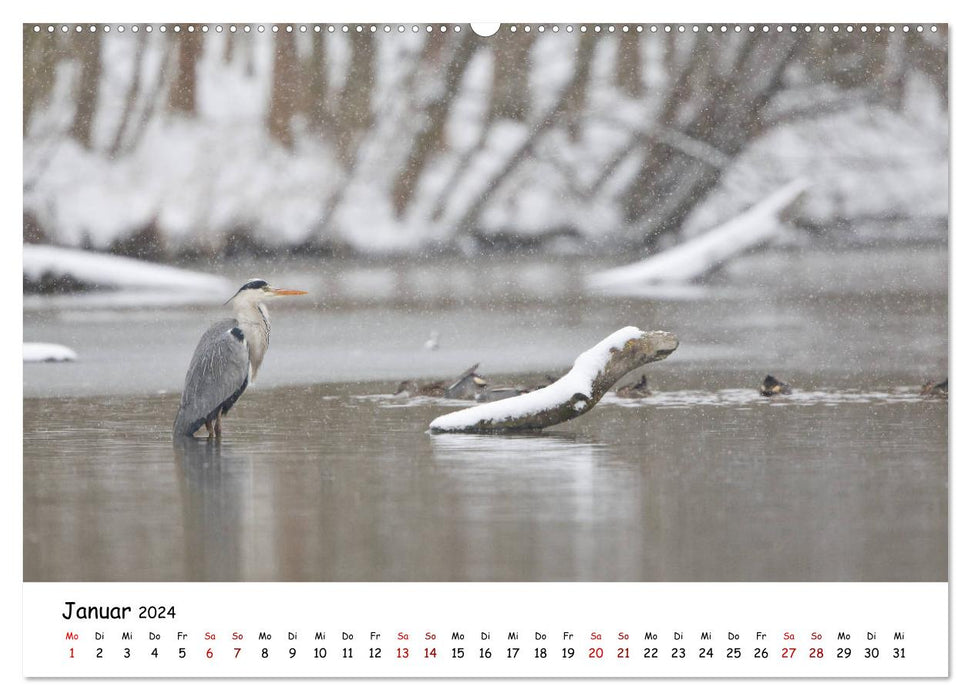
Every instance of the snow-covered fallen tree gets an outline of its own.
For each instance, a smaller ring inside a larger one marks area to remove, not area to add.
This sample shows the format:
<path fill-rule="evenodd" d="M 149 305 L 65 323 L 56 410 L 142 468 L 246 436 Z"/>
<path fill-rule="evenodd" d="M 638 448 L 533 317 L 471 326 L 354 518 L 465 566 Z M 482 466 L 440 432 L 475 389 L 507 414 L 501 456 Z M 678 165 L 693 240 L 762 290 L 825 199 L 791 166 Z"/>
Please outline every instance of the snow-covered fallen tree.
<path fill-rule="evenodd" d="M 571 370 L 553 384 L 529 393 L 447 414 L 433 420 L 429 427 L 432 432 L 500 432 L 542 429 L 577 417 L 592 409 L 609 389 L 627 373 L 645 364 L 664 359 L 678 347 L 678 340 L 673 334 L 663 331 L 642 331 L 635 327 L 626 327 L 615 332 L 590 349 L 578 356 Z"/>
<path fill-rule="evenodd" d="M 39 285 L 45 279 L 67 279 L 83 287 L 97 288 L 156 289 L 190 290 L 203 292 L 222 293 L 229 291 L 232 286 L 221 277 L 114 255 L 43 245 L 24 244 L 23 249 L 23 273 L 26 280 Z"/>
<path fill-rule="evenodd" d="M 648 285 L 689 282 L 698 278 L 720 266 L 733 257 L 764 243 L 782 231 L 781 221 L 784 214 L 807 188 L 809 184 L 805 179 L 797 179 L 777 190 L 738 216 L 708 232 L 639 262 L 588 275 L 587 282 L 589 288 L 605 291 L 622 291 L 626 288 L 636 289 Z"/>
<path fill-rule="evenodd" d="M 73 361 L 77 359 L 76 352 L 65 346 L 51 343 L 23 342 L 23 362 L 56 362 Z"/>

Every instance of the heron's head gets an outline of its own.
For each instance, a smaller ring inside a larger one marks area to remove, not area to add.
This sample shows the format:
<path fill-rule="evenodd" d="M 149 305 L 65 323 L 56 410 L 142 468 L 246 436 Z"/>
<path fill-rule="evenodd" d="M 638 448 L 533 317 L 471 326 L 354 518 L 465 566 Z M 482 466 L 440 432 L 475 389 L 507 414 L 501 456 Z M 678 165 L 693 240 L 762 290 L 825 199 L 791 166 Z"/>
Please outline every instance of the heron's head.
<path fill-rule="evenodd" d="M 303 295 L 307 293 L 306 291 L 276 288 L 269 285 L 265 280 L 258 278 L 254 278 L 243 284 L 240 288 L 226 303 L 244 303 L 257 304 L 266 300 L 281 296 Z"/>

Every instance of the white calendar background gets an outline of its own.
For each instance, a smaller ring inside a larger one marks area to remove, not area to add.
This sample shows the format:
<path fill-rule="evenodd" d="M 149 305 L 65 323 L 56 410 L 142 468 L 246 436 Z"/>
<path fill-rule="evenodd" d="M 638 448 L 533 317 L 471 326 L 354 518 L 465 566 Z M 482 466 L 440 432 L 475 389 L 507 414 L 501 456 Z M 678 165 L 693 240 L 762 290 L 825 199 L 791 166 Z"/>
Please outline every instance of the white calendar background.
<path fill-rule="evenodd" d="M 949 626 L 948 596 L 955 596 L 954 616 L 965 618 L 958 585 L 942 584 L 368 584 L 74 584 L 20 583 L 16 532 L 4 547 L 8 561 L 17 562 L 8 575 L 5 655 L 10 678 L 20 670 L 25 677 L 183 676 L 212 677 L 268 676 L 295 677 L 547 676 L 782 677 L 890 676 L 934 678 L 966 675 L 961 625 Z M 131 605 L 136 616 L 126 621 L 66 621 L 61 616 L 69 599 L 88 605 Z M 959 582 L 967 568 L 959 555 L 966 515 L 961 514 L 954 491 L 967 483 L 952 455 L 952 579 Z M 690 651 L 680 672 L 670 658 L 659 659 L 660 674 L 644 668 L 644 633 L 657 631 L 657 646 L 669 658 L 675 630 L 685 636 L 676 643 Z M 833 684 L 800 686 L 765 683 L 734 686 L 754 695 L 797 696 L 832 692 Z M 878 687 L 882 697 L 957 694 L 954 684 L 883 683 Z M 546 632 L 550 667 L 539 671 L 530 658 L 505 659 L 509 632 L 519 632 L 519 654 L 532 656 L 537 630 Z M 106 696 L 181 692 L 182 685 L 89 684 Z M 174 620 L 138 620 L 138 605 L 175 606 Z M 436 633 L 437 664 L 448 669 L 431 672 L 419 655 L 429 644 L 425 632 Z M 457 645 L 451 634 L 464 631 L 468 671 L 446 658 Z M 481 632 L 490 630 L 493 655 L 487 671 L 471 656 L 482 647 Z M 33 695 L 70 695 L 73 687 L 29 681 Z M 849 632 L 853 658 L 842 668 L 834 652 L 844 644 L 838 633 Z M 411 658 L 396 666 L 392 654 L 404 642 L 393 637 L 407 631 Z M 630 669 L 616 655 L 619 632 L 629 633 Z M 605 659 L 587 658 L 593 632 L 601 633 Z M 439 684 L 438 689 L 483 696 L 482 686 Z M 796 658 L 781 659 L 787 630 L 796 634 Z M 9 489 L 12 527 L 19 522 L 19 489 Z M 963 92 L 954 81 L 954 124 L 963 116 Z M 822 659 L 809 659 L 813 631 L 821 633 Z M 240 696 L 268 693 L 268 685 L 236 686 Z M 737 644 L 745 655 L 734 667 L 725 656 L 726 649 Z M 314 665 L 313 649 L 327 647 L 326 671 Z M 751 650 L 765 646 L 771 655 L 760 668 Z M 367 666 L 369 648 L 382 647 L 384 659 Z M 710 659 L 698 658 L 697 650 L 706 645 L 721 653 Z M 577 659 L 556 659 L 569 640 Z M 354 686 L 311 686 L 314 695 Z M 906 647 L 906 660 L 895 665 L 891 650 Z M 233 665 L 235 647 L 245 650 L 246 664 Z M 669 693 L 690 694 L 685 685 L 662 685 Z M 121 652 L 127 643 L 137 655 L 128 666 Z M 504 685 L 484 685 L 489 696 L 507 691 Z M 838 687 L 863 694 L 874 689 L 853 684 Z M 98 661 L 93 652 L 101 643 L 110 656 Z M 879 658 L 864 659 L 865 648 L 880 648 Z M 273 656 L 261 667 L 258 660 L 265 646 Z M 180 647 L 187 648 L 186 666 L 177 666 Z M 192 7 L 172 3 L 171 13 L 190 12 Z M 23 615 L 18 621 L 15 602 L 22 593 Z M 338 658 L 346 646 L 354 649 L 353 659 Z M 723 692 L 710 685 L 700 686 L 705 695 Z M 694 11 L 698 16 L 716 11 L 714 5 Z M 314 640 L 317 630 L 327 633 L 326 643 Z M 17 255 L 5 256 L 16 273 Z M 636 686 L 638 693 L 651 692 L 656 686 Z M 593 686 L 580 684 L 582 694 L 594 693 Z M 834 12 L 815 2 L 813 12 Z M 149 654 L 156 647 L 167 656 L 159 659 Z M 572 695 L 578 685 L 557 685 Z M 72 643 L 79 653 L 73 660 L 67 655 Z M 955 150 L 964 141 L 955 128 Z M 527 692 L 540 693 L 539 685 L 526 685 Z M 215 685 L 192 686 L 219 693 Z M 965 336 L 954 333 L 955 350 Z M 299 657 L 289 659 L 289 648 L 297 648 Z M 273 635 L 271 640 L 259 640 L 260 631 Z M 120 639 L 124 631 L 131 631 L 132 641 Z M 353 641 L 340 638 L 343 631 L 354 635 Z M 729 632 L 740 634 L 738 642 L 727 638 Z M 954 431 L 955 451 L 962 438 Z M 369 635 L 381 633 L 379 646 Z M 245 639 L 231 639 L 237 629 Z M 210 629 L 216 640 L 203 638 Z M 710 630 L 711 641 L 699 636 Z"/>
<path fill-rule="evenodd" d="M 27 676 L 344 677 L 945 677 L 948 672 L 947 584 L 636 584 L 378 584 L 32 584 L 25 584 L 25 608 L 24 671 Z"/>

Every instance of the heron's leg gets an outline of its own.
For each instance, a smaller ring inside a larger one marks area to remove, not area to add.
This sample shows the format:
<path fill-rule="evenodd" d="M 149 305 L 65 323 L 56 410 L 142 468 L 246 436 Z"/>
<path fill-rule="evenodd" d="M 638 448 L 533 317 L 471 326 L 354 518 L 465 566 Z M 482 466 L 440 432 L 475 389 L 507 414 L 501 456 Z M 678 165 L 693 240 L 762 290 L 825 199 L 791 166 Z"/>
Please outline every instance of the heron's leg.
<path fill-rule="evenodd" d="M 208 438 L 210 439 L 214 437 L 214 433 L 213 426 L 212 422 L 210 420 L 206 420 L 205 424 L 208 434 Z"/>
<path fill-rule="evenodd" d="M 222 412 L 218 412 L 215 422 L 215 433 L 216 437 L 221 437 L 222 433 L 222 429 L 221 420 Z"/>

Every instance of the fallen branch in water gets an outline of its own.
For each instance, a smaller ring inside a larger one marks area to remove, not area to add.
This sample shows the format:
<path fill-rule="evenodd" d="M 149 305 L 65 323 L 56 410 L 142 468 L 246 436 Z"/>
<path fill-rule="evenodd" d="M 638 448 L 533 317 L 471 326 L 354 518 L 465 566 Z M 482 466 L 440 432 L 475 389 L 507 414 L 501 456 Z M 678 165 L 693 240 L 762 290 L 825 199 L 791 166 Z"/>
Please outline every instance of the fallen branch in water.
<path fill-rule="evenodd" d="M 663 331 L 642 331 L 634 327 L 627 327 L 617 331 L 578 357 L 569 373 L 550 385 L 526 394 L 447 414 L 434 420 L 429 427 L 432 432 L 469 432 L 480 433 L 537 430 L 552 426 L 579 416 L 592 409 L 607 391 L 626 374 L 645 364 L 664 359 L 678 347 L 678 340 L 673 334 Z"/>

